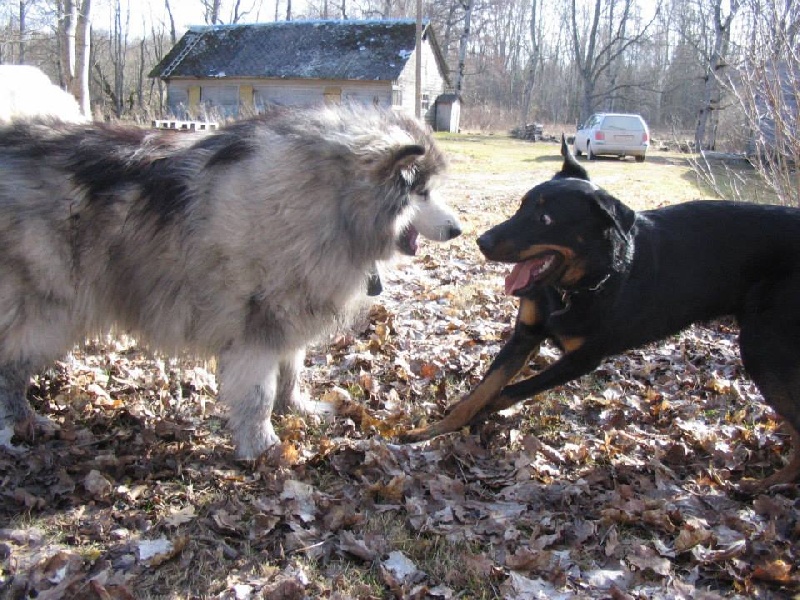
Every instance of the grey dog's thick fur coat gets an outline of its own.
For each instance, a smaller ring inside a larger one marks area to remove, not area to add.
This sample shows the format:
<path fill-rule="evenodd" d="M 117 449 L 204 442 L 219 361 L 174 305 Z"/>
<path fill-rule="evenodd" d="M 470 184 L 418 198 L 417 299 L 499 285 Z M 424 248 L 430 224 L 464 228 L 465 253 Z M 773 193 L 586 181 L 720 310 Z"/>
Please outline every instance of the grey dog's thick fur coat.
<path fill-rule="evenodd" d="M 127 128 L 24 121 L 0 129 L 0 406 L 19 425 L 33 423 L 33 414 L 24 394 L 31 375 L 87 337 L 117 328 L 160 350 L 219 356 L 220 398 L 230 406 L 230 425 L 238 456 L 252 459 L 278 440 L 269 421 L 273 408 L 303 403 L 297 380 L 306 344 L 332 329 L 364 297 L 365 283 L 376 262 L 391 259 L 401 238 L 416 227 L 426 237 L 443 241 L 461 233 L 454 215 L 430 196 L 430 179 L 444 168 L 444 159 L 423 127 L 415 120 L 396 113 L 365 109 L 280 110 L 231 125 L 204 137 Z"/>

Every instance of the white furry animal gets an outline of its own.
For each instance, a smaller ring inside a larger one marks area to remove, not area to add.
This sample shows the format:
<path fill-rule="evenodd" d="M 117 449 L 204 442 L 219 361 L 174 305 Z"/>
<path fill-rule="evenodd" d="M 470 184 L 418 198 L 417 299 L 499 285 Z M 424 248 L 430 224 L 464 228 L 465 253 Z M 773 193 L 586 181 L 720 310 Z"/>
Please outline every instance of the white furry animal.
<path fill-rule="evenodd" d="M 433 197 L 432 181 L 446 164 L 429 133 L 415 120 L 394 112 L 349 108 L 277 110 L 200 137 L 177 133 L 126 128 L 19 121 L 0 129 L 0 406 L 19 425 L 30 425 L 35 418 L 25 396 L 30 375 L 88 336 L 117 327 L 162 350 L 219 356 L 220 397 L 230 408 L 230 425 L 239 458 L 254 458 L 278 440 L 270 421 L 273 408 L 304 404 L 297 381 L 306 345 L 331 329 L 361 303 L 377 262 L 390 259 L 397 250 L 414 252 L 416 233 L 444 242 L 462 232 L 453 213 Z"/>
<path fill-rule="evenodd" d="M 65 122 L 78 123 L 88 122 L 88 118 L 82 114 L 76 100 L 71 94 L 52 84 L 48 76 L 36 67 L 24 65 L 0 65 L 0 124 L 23 118 L 34 117 L 53 117 Z"/>

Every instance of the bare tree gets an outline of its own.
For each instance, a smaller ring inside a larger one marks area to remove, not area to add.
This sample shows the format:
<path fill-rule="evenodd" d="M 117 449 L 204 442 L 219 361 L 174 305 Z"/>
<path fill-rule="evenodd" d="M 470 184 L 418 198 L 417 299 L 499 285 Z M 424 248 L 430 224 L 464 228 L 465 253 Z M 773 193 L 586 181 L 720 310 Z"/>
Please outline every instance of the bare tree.
<path fill-rule="evenodd" d="M 458 58 L 458 64 L 454 86 L 456 95 L 460 97 L 463 92 L 463 86 L 466 62 L 466 58 L 471 32 L 471 23 L 474 0 L 459 0 L 464 11 L 464 15 L 463 28 L 460 36 Z"/>
<path fill-rule="evenodd" d="M 252 16 L 257 20 L 263 3 L 262 0 L 252 0 L 248 6 L 243 6 L 243 0 L 235 0 L 231 12 L 230 23 L 239 23 Z"/>
<path fill-rule="evenodd" d="M 169 20 L 170 28 L 170 41 L 173 46 L 177 43 L 177 37 L 174 16 L 170 4 L 170 0 L 165 0 L 165 6 Z"/>
<path fill-rule="evenodd" d="M 212 25 L 221 24 L 222 22 L 220 15 L 221 9 L 221 0 L 202 0 L 202 4 L 204 8 L 204 19 L 207 25 Z"/>
<path fill-rule="evenodd" d="M 27 31 L 26 24 L 26 20 L 29 2 L 25 0 L 19 0 L 19 51 L 18 58 L 19 64 L 24 64 L 26 59 L 26 37 Z"/>
<path fill-rule="evenodd" d="M 587 12 L 588 30 L 584 31 L 578 17 L 578 0 L 570 0 L 569 9 L 569 24 L 576 67 L 582 86 L 581 92 L 580 119 L 584 120 L 593 112 L 597 104 L 598 98 L 610 97 L 615 88 L 608 86 L 603 90 L 598 89 L 603 76 L 608 77 L 616 62 L 632 45 L 643 43 L 651 24 L 655 21 L 655 17 L 634 34 L 628 35 L 628 22 L 632 17 L 635 6 L 634 0 L 594 0 L 594 7 Z M 661 9 L 659 4 L 655 14 Z M 604 21 L 605 28 L 601 27 Z"/>
<path fill-rule="evenodd" d="M 130 6 L 125 12 L 125 19 L 123 24 L 123 12 L 120 0 L 115 0 L 113 11 L 114 18 L 113 29 L 111 37 L 112 47 L 112 61 L 114 73 L 113 81 L 114 97 L 114 112 L 117 117 L 121 117 L 124 111 L 126 57 L 128 45 L 128 35 L 130 28 Z"/>
<path fill-rule="evenodd" d="M 759 172 L 775 193 L 781 203 L 800 207 L 800 97 L 800 25 L 800 5 L 788 0 L 747 0 L 752 13 L 759 16 L 753 20 L 754 28 L 748 57 L 740 67 L 723 81 L 735 96 L 746 117 L 751 133 L 749 155 Z"/>
<path fill-rule="evenodd" d="M 59 0 L 58 6 L 60 29 L 59 33 L 61 50 L 61 71 L 66 89 L 75 95 L 84 114 L 89 115 L 91 111 L 89 80 L 91 25 L 90 17 L 91 9 L 91 0 Z"/>
<path fill-rule="evenodd" d="M 710 54 L 707 58 L 707 66 L 702 102 L 698 115 L 695 137 L 695 145 L 698 150 L 706 150 L 715 148 L 722 88 L 719 82 L 725 78 L 724 72 L 727 67 L 731 36 L 731 27 L 733 19 L 741 5 L 739 0 L 729 0 L 729 10 L 727 15 L 723 15 L 722 4 L 723 0 L 712 0 L 711 11 L 711 23 L 713 27 L 713 45 Z"/>
<path fill-rule="evenodd" d="M 543 38 L 542 19 L 542 4 L 543 0 L 531 0 L 531 11 L 529 23 L 529 32 L 531 45 L 531 49 L 525 69 L 522 100 L 520 107 L 520 125 L 524 126 L 527 122 L 532 100 L 532 92 L 536 82 L 537 73 L 540 67 Z"/>

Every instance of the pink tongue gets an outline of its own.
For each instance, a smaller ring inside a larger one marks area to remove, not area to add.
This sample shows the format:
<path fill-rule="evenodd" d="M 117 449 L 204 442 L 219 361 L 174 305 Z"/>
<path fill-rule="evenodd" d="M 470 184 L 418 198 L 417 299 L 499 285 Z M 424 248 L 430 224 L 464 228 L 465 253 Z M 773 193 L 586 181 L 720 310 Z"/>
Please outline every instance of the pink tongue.
<path fill-rule="evenodd" d="M 540 268 L 544 261 L 541 259 L 532 259 L 515 264 L 510 274 L 505 277 L 505 290 L 506 294 L 511 295 L 517 290 L 521 289 L 529 285 L 534 276 L 534 273 Z"/>
<path fill-rule="evenodd" d="M 532 258 L 515 264 L 514 267 L 506 277 L 506 294 L 510 295 L 519 290 L 529 285 L 536 277 L 537 273 L 541 270 L 543 265 L 547 262 L 547 258 Z"/>

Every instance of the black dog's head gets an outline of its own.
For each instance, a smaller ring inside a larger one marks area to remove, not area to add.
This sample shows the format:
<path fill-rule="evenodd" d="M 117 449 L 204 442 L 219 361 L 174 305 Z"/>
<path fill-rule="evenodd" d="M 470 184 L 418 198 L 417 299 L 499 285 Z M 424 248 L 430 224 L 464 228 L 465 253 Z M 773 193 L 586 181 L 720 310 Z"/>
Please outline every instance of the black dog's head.
<path fill-rule="evenodd" d="M 487 231 L 478 240 L 478 245 L 488 260 L 517 263 L 506 281 L 506 293 L 523 296 L 534 290 L 536 286 L 553 285 L 568 289 L 577 289 L 596 285 L 614 271 L 622 271 L 629 262 L 632 250 L 632 229 L 636 213 L 612 196 L 589 181 L 588 172 L 574 159 L 562 135 L 562 154 L 564 161 L 562 168 L 552 179 L 529 190 L 523 198 L 519 209 L 511 218 Z"/>

